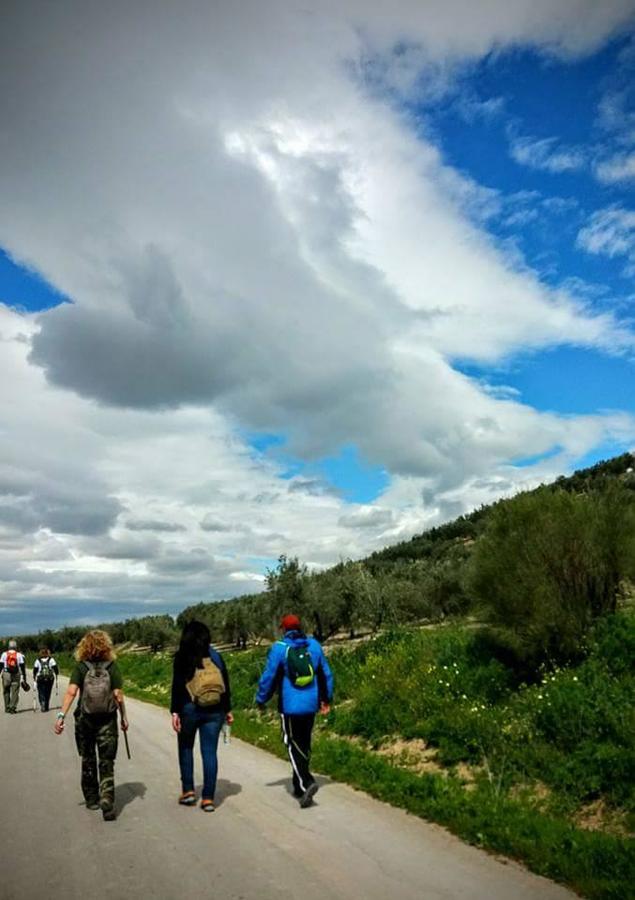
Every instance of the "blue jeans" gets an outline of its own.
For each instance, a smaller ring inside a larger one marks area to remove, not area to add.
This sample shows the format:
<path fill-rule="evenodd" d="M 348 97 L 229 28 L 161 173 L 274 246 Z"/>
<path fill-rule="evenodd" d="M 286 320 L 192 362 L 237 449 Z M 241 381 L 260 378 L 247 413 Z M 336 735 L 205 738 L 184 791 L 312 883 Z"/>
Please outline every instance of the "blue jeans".
<path fill-rule="evenodd" d="M 193 751 L 197 729 L 199 731 L 204 781 L 202 799 L 214 799 L 218 769 L 217 750 L 220 732 L 225 720 L 225 711 L 216 708 L 210 709 L 201 708 L 192 703 L 187 703 L 180 714 L 181 730 L 178 736 L 178 755 L 183 792 L 194 790 L 194 766 Z"/>

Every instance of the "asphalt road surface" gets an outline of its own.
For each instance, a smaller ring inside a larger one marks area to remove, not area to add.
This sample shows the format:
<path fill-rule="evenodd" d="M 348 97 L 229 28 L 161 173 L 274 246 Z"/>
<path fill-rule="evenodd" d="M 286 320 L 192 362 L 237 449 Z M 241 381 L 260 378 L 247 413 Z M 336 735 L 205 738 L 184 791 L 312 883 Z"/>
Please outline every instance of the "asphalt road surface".
<path fill-rule="evenodd" d="M 100 812 L 85 809 L 79 785 L 79 762 L 74 745 L 72 720 L 60 738 L 51 733 L 55 713 L 32 713 L 32 694 L 22 694 L 19 715 L 0 714 L 0 897 L 4 900 L 67 900 L 143 898 L 162 900 L 215 897 L 225 900 L 331 900 L 539 900 L 572 900 L 574 893 L 467 845 L 441 829 L 347 787 L 321 778 L 315 806 L 302 811 L 290 794 L 289 765 L 237 739 L 219 748 L 218 810 L 210 814 L 176 805 L 179 786 L 176 746 L 167 711 L 136 701 L 128 701 L 132 760 L 127 761 L 122 743 L 116 767 L 116 822 L 104 822 Z"/>

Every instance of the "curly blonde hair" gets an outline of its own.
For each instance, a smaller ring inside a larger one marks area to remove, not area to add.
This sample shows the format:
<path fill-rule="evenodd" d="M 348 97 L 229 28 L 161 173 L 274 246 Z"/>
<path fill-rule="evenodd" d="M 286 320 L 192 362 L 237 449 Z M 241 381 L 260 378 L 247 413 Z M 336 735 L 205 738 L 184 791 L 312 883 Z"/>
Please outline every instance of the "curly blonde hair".
<path fill-rule="evenodd" d="M 86 633 L 77 646 L 75 653 L 76 660 L 80 662 L 88 660 L 95 661 L 111 661 L 115 659 L 115 653 L 113 647 L 112 641 L 108 633 L 102 630 L 96 629 Z"/>

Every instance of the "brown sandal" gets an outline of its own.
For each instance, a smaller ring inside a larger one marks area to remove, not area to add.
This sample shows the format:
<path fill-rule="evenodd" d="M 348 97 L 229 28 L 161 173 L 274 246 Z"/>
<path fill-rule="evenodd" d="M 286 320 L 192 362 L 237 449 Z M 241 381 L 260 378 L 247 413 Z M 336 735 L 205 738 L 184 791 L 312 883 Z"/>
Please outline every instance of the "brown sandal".
<path fill-rule="evenodd" d="M 215 806 L 213 800 L 206 798 L 202 799 L 200 804 L 201 808 L 204 812 L 212 812 L 215 810 Z"/>
<path fill-rule="evenodd" d="M 194 791 L 188 791 L 181 794 L 178 801 L 179 805 L 191 806 L 196 804 L 196 796 Z"/>

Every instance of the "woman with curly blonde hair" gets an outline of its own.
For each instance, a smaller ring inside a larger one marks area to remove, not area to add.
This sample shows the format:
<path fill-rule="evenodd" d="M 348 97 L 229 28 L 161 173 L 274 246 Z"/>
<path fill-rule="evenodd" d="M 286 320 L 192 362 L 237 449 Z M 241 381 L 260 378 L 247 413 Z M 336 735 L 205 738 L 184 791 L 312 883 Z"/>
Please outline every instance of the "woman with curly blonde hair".
<path fill-rule="evenodd" d="M 110 635 L 105 631 L 96 629 L 86 633 L 77 646 L 74 656 L 78 662 L 93 661 L 110 662 L 114 661 L 116 657 Z"/>
<path fill-rule="evenodd" d="M 121 713 L 121 728 L 127 732 L 128 726 L 124 702 L 122 675 L 115 661 L 115 654 L 110 636 L 103 630 L 95 629 L 86 633 L 77 646 L 75 656 L 77 663 L 71 675 L 70 680 L 54 729 L 57 735 L 63 733 L 65 718 L 76 697 L 80 697 L 74 713 L 76 745 L 81 759 L 81 785 L 87 809 L 101 809 L 105 820 L 109 821 L 115 819 L 114 798 L 114 762 L 116 757 L 118 741 L 117 710 Z"/>

